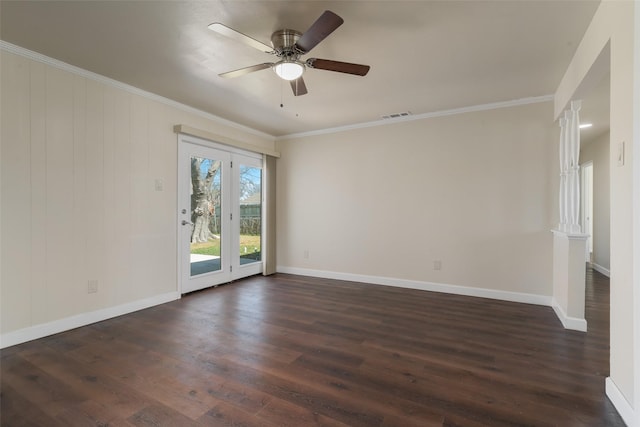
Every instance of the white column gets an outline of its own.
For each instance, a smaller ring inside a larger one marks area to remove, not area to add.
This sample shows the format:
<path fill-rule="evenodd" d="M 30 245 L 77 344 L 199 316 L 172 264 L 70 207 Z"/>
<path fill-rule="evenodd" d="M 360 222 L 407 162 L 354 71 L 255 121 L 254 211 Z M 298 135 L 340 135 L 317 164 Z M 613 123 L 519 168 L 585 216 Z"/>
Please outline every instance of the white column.
<path fill-rule="evenodd" d="M 570 110 L 565 110 L 563 116 L 558 120 L 561 129 L 559 154 L 560 166 L 560 180 L 559 203 L 560 218 L 558 230 L 553 230 L 554 236 L 553 252 L 554 256 L 553 271 L 553 307 L 565 328 L 586 331 L 587 326 L 584 314 L 585 298 L 585 261 L 584 256 L 588 236 L 580 233 L 579 215 L 580 206 L 579 155 L 580 146 L 579 119 L 580 101 L 572 101 Z"/>
<path fill-rule="evenodd" d="M 561 130 L 560 134 L 559 155 L 560 180 L 559 193 L 559 223 L 558 230 L 566 232 L 567 230 L 568 218 L 568 196 L 567 192 L 568 188 L 568 146 L 567 142 L 568 126 L 568 114 L 565 110 L 564 116 L 559 119 L 559 122 Z"/>
<path fill-rule="evenodd" d="M 579 220 L 580 206 L 580 191 L 579 168 L 580 137 L 579 120 L 579 111 L 581 108 L 581 101 L 571 101 L 570 119 L 568 124 L 569 142 L 569 181 L 569 194 L 568 201 L 569 205 L 568 232 L 573 233 L 581 233 L 581 228 Z"/>

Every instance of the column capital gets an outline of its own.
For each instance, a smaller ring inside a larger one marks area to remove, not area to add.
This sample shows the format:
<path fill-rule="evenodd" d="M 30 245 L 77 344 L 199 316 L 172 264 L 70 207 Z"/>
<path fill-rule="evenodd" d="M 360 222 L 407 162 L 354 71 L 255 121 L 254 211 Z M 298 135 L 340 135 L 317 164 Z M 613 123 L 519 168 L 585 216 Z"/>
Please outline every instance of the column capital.
<path fill-rule="evenodd" d="M 581 108 L 581 100 L 574 100 L 576 101 L 571 101 L 571 111 L 575 111 L 576 112 L 580 110 Z"/>

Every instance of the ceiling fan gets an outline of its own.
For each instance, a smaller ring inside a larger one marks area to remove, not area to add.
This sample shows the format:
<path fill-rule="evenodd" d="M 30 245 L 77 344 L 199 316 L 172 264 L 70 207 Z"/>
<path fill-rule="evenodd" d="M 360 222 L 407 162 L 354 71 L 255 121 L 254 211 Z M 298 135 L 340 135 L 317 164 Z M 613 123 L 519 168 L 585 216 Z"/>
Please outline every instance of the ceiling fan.
<path fill-rule="evenodd" d="M 271 37 L 272 47 L 265 44 L 255 39 L 217 22 L 210 24 L 208 28 L 218 33 L 280 58 L 277 62 L 267 62 L 219 74 L 220 77 L 229 78 L 238 77 L 253 72 L 269 68 L 273 69 L 280 78 L 290 81 L 294 96 L 304 95 L 308 92 L 302 76 L 306 68 L 319 69 L 362 76 L 368 73 L 371 66 L 316 58 L 310 58 L 305 61 L 300 58 L 309 52 L 343 23 L 343 19 L 336 14 L 327 10 L 317 19 L 305 33 L 301 33 L 295 30 L 285 29 L 275 31 Z"/>

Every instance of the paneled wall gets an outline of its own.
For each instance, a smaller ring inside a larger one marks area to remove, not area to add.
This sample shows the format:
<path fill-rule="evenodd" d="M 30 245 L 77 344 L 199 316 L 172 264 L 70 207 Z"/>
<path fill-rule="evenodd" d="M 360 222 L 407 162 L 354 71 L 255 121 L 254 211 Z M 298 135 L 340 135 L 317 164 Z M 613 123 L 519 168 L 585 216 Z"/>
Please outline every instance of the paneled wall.
<path fill-rule="evenodd" d="M 1 174 L 2 239 L 1 248 L 1 333 L 5 334 L 60 320 L 141 301 L 160 301 L 177 297 L 176 189 L 177 138 L 173 130 L 174 124 L 185 124 L 273 150 L 273 139 L 219 123 L 203 114 L 198 114 L 98 79 L 94 79 L 13 53 L 2 51 L 1 80 L 2 107 Z M 89 285 L 97 285 L 97 293 L 88 293 Z"/>

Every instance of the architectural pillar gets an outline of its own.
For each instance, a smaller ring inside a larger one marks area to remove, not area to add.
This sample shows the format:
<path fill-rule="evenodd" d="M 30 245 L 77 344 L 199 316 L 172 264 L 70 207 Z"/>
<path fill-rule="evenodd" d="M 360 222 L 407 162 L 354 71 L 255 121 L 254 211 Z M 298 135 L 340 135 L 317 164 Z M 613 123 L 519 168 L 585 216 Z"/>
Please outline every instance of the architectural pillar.
<path fill-rule="evenodd" d="M 568 125 L 568 133 L 569 157 L 568 161 L 569 185 L 569 195 L 568 199 L 569 209 L 569 215 L 568 232 L 573 233 L 581 233 L 581 227 L 579 222 L 580 204 L 580 188 L 579 165 L 580 140 L 579 117 L 579 112 L 581 108 L 581 101 L 571 101 L 570 119 Z"/>
<path fill-rule="evenodd" d="M 580 193 L 579 160 L 580 144 L 579 113 L 581 106 L 581 101 L 572 101 L 570 109 L 565 111 L 559 122 L 561 129 L 559 155 L 560 162 L 559 221 L 558 230 L 553 230 L 554 239 L 553 246 L 553 307 L 555 311 L 565 328 L 583 331 L 587 330 L 587 323 L 584 315 L 585 307 L 585 278 L 586 273 L 585 256 L 588 235 L 581 233 L 580 219 Z"/>
<path fill-rule="evenodd" d="M 564 116 L 559 119 L 559 123 L 561 130 L 560 135 L 559 154 L 560 164 L 559 162 L 560 172 L 559 203 L 559 221 L 558 230 L 563 231 L 567 231 L 568 218 L 567 213 L 567 199 L 568 201 L 567 192 L 568 168 L 568 164 L 567 160 L 568 156 L 567 151 L 567 137 L 566 137 L 568 128 L 567 124 L 568 120 L 567 117 L 569 112 L 565 111 Z"/>
<path fill-rule="evenodd" d="M 587 323 L 585 317 L 585 292 L 586 276 L 585 253 L 588 235 L 584 234 L 573 234 L 554 230 L 553 253 L 553 309 L 565 328 L 574 330 L 587 331 Z"/>

